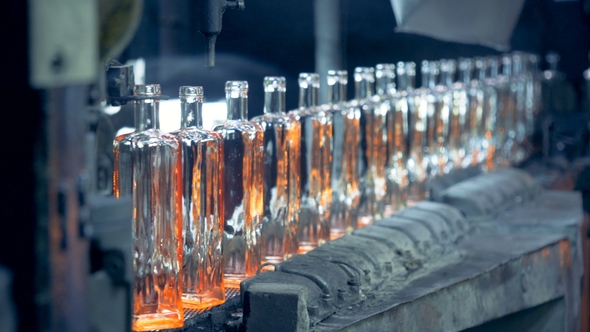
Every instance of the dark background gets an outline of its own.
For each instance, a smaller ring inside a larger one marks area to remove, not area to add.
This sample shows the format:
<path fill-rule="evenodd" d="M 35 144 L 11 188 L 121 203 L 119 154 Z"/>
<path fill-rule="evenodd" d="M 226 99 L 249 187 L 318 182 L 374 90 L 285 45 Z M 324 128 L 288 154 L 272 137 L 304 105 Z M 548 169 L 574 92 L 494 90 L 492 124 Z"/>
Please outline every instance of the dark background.
<path fill-rule="evenodd" d="M 206 70 L 204 57 L 205 47 L 203 36 L 199 35 L 194 0 L 146 0 L 144 18 L 134 40 L 122 56 L 122 60 L 144 57 L 147 62 L 146 82 L 163 84 L 164 94 L 177 96 L 178 86 L 187 84 L 204 85 L 206 100 L 224 99 L 224 81 L 229 80 L 248 80 L 250 85 L 250 117 L 261 113 L 263 102 L 262 81 L 264 76 L 279 75 L 287 77 L 287 109 L 297 108 L 297 77 L 300 72 L 314 71 L 313 0 L 246 0 L 246 9 L 242 11 L 227 10 L 223 17 L 223 29 L 217 40 L 217 67 Z M 393 32 L 396 24 L 389 0 L 376 0 L 364 1 L 342 0 L 343 60 L 350 74 L 356 66 L 373 66 L 378 63 L 430 59 L 466 57 L 500 53 L 487 47 L 445 42 L 422 36 Z M 590 47 L 589 20 L 582 1 L 527 0 L 511 40 L 512 49 L 532 52 L 544 56 L 549 51 L 557 51 L 561 56 L 561 68 L 580 93 L 583 70 L 589 67 L 588 54 Z M 349 84 L 348 98 L 353 96 L 353 84 Z"/>

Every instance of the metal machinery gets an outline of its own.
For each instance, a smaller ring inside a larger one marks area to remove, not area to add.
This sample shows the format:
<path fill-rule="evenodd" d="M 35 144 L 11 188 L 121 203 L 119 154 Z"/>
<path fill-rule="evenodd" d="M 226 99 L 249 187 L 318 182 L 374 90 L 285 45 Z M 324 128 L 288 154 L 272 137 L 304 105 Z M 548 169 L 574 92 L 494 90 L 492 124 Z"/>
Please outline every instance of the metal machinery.
<path fill-rule="evenodd" d="M 108 59 L 121 53 L 134 35 L 141 17 L 143 0 L 34 1 L 7 2 L 3 25 L 3 44 L 10 45 L 3 56 L 4 63 L 1 74 L 4 90 L 16 104 L 6 105 L 13 110 L 7 116 L 14 122 L 1 136 L 7 143 L 6 156 L 11 162 L 3 163 L 3 182 L 11 193 L 1 206 L 3 225 L 0 253 L 2 290 L 2 313 L 0 320 L 1 331 L 128 331 L 130 324 L 130 283 L 132 279 L 130 218 L 132 210 L 130 200 L 116 200 L 103 194 L 110 191 L 108 177 L 113 170 L 109 152 L 97 150 L 102 144 L 97 141 L 110 135 L 97 134 L 98 129 L 108 132 L 109 124 L 101 115 L 100 108 L 108 93 L 115 97 L 109 102 L 122 104 L 129 95 L 129 83 L 133 84 L 132 68 L 118 66 L 108 71 L 129 79 L 121 82 L 118 77 L 109 76 L 109 87 L 104 66 Z M 209 42 L 209 65 L 213 65 L 215 38 L 221 29 L 221 17 L 225 8 L 243 8 L 243 1 L 197 0 L 202 15 L 201 30 Z"/>
<path fill-rule="evenodd" d="M 587 314 L 580 307 L 585 290 L 583 240 L 580 230 L 585 228 L 580 194 L 544 190 L 527 174 L 512 168 L 484 175 L 470 168 L 434 184 L 433 202 L 424 202 L 286 262 L 243 283 L 239 293 L 234 290 L 226 303 L 211 310 L 188 312 L 184 331 L 273 331 L 412 331 L 445 330 L 576 331 L 586 326 Z M 2 137 L 6 147 L 2 182 L 10 195 L 1 210 L 0 261 L 8 269 L 0 269 L 0 295 L 12 288 L 12 299 L 1 297 L 0 331 L 49 331 L 125 331 L 129 330 L 132 273 L 131 260 L 130 201 L 109 198 L 110 152 L 100 150 L 102 136 L 110 125 L 100 114 L 101 100 L 120 105 L 132 100 L 133 68 L 113 62 L 103 67 L 109 58 L 121 52 L 137 28 L 142 5 L 141 0 L 79 1 L 32 0 L 12 3 L 3 31 L 16 31 L 2 36 L 5 45 L 13 46 L 0 73 L 9 100 L 16 99 L 18 107 L 6 105 L 12 116 Z M 244 9 L 244 1 L 196 0 L 199 5 L 200 30 L 207 40 L 209 67 L 215 64 L 215 40 L 221 29 L 221 20 L 224 9 Z M 63 17 L 78 17 L 75 24 Z"/>

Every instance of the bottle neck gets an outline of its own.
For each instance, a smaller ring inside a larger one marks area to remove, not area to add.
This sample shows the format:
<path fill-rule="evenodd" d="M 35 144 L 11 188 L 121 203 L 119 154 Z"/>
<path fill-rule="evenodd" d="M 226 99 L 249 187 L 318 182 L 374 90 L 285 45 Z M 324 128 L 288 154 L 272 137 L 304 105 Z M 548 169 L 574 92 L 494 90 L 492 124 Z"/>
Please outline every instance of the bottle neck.
<path fill-rule="evenodd" d="M 379 95 L 384 95 L 388 94 L 390 89 L 393 89 L 393 83 L 394 85 L 392 78 L 388 76 L 378 76 L 376 79 L 376 93 Z"/>
<path fill-rule="evenodd" d="M 406 72 L 406 84 L 407 82 L 406 90 L 413 90 L 415 87 L 415 71 L 410 71 L 412 72 Z M 400 88 L 401 90 L 401 87 Z"/>
<path fill-rule="evenodd" d="M 427 70 L 422 70 L 421 73 L 421 87 L 425 89 L 428 88 L 429 88 L 431 76 L 429 71 Z"/>
<path fill-rule="evenodd" d="M 202 113 L 202 100 L 197 97 L 181 97 L 181 128 L 196 127 L 202 128 L 203 124 Z"/>
<path fill-rule="evenodd" d="M 360 80 L 356 80 L 355 83 L 355 99 L 360 100 L 372 97 L 374 94 L 374 83 L 366 79 L 362 79 Z"/>
<path fill-rule="evenodd" d="M 472 70 L 470 67 L 465 67 L 467 68 L 462 68 L 460 72 L 460 79 L 464 84 L 468 84 L 471 82 Z"/>
<path fill-rule="evenodd" d="M 487 77 L 494 79 L 498 77 L 499 72 L 498 63 L 494 61 L 489 64 L 489 76 Z"/>
<path fill-rule="evenodd" d="M 395 65 L 390 63 L 384 64 L 377 64 L 375 68 L 376 86 L 376 93 L 379 95 L 387 95 L 395 92 Z"/>
<path fill-rule="evenodd" d="M 160 129 L 159 112 L 159 99 L 145 99 L 141 100 L 135 101 L 134 110 L 134 119 L 135 127 L 138 132 L 147 130 L 152 129 Z"/>
<path fill-rule="evenodd" d="M 333 103 L 337 103 L 341 102 L 346 101 L 346 89 L 347 85 L 346 84 L 341 82 L 342 81 L 336 81 L 332 83 L 334 84 L 328 84 L 329 87 L 328 90 L 327 96 L 328 102 Z"/>
<path fill-rule="evenodd" d="M 317 106 L 319 103 L 319 88 L 309 85 L 304 86 L 300 85 L 299 96 L 299 108 L 307 108 Z"/>
<path fill-rule="evenodd" d="M 510 77 L 512 74 L 512 62 L 509 60 L 511 59 L 504 58 L 502 61 L 502 75 L 505 76 Z"/>
<path fill-rule="evenodd" d="M 440 79 L 441 84 L 447 86 L 452 86 L 453 82 L 453 72 L 449 69 L 444 69 L 446 70 L 441 70 Z"/>
<path fill-rule="evenodd" d="M 397 75 L 397 89 L 401 91 L 408 90 L 408 76 L 405 70 L 398 70 Z"/>
<path fill-rule="evenodd" d="M 248 115 L 247 102 L 248 104 L 247 94 L 240 91 L 233 91 L 229 92 L 226 92 L 227 114 L 227 120 L 247 120 Z"/>
<path fill-rule="evenodd" d="M 475 76 L 477 80 L 481 81 L 485 80 L 486 76 L 486 69 L 487 69 L 483 61 L 481 62 L 476 63 L 475 72 Z"/>
<path fill-rule="evenodd" d="M 275 90 L 269 91 L 268 88 L 265 92 L 264 107 L 264 114 L 273 113 L 284 113 L 286 108 L 285 103 L 285 91 Z"/>
<path fill-rule="evenodd" d="M 432 89 L 436 86 L 436 82 L 438 82 L 438 78 L 440 74 L 440 72 L 438 66 L 434 63 L 433 62 L 430 66 L 430 68 L 428 76 L 428 88 Z"/>
<path fill-rule="evenodd" d="M 515 57 L 515 59 L 513 59 L 512 67 L 512 74 L 516 76 L 521 74 L 522 72 L 522 61 L 520 57 Z"/>

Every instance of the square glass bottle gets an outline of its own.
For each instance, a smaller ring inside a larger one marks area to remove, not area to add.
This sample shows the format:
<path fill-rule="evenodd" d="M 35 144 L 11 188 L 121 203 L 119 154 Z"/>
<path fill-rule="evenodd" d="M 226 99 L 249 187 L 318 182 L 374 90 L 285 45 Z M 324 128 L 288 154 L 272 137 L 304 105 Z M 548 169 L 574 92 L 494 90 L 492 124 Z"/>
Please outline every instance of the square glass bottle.
<path fill-rule="evenodd" d="M 331 186 L 331 166 L 332 122 L 331 116 L 318 106 L 319 83 L 319 75 L 315 73 L 300 73 L 299 78 L 299 108 L 288 113 L 301 124 L 300 165 L 299 179 L 300 183 L 299 240 L 299 253 L 303 254 L 330 240 L 330 213 L 332 197 Z"/>
<path fill-rule="evenodd" d="M 301 138 L 301 127 L 297 120 L 285 113 L 285 96 L 286 86 L 284 77 L 264 77 L 264 83 L 265 99 L 263 115 L 253 118 L 251 122 L 258 124 L 264 132 L 264 148 L 263 152 L 264 166 L 263 176 L 264 190 L 263 196 L 264 206 L 262 229 L 262 263 L 279 263 L 297 254 L 298 250 L 298 223 L 297 212 L 299 208 L 298 176 L 297 172 L 300 161 L 300 155 L 299 146 Z"/>
<path fill-rule="evenodd" d="M 352 232 L 357 226 L 357 220 L 356 211 L 358 207 L 360 193 L 359 188 L 357 169 L 358 155 L 358 141 L 360 117 L 355 115 L 355 109 L 348 106 L 346 102 L 346 91 L 348 80 L 348 73 L 344 70 L 329 70 L 327 74 L 328 94 L 328 104 L 324 105 L 325 112 L 332 116 L 332 137 L 333 141 L 331 159 L 332 163 L 331 180 L 332 202 L 330 232 L 332 240 Z"/>
<path fill-rule="evenodd" d="M 222 164 L 223 152 L 223 143 L 220 134 L 203 128 L 202 106 L 203 98 L 203 88 L 199 86 L 184 86 L 179 88 L 179 94 L 181 110 L 181 126 L 179 130 L 171 133 L 180 140 L 182 152 L 182 167 L 183 185 L 182 189 L 183 219 L 183 291 L 182 298 L 184 306 L 199 309 L 221 304 L 225 301 L 225 292 L 223 278 L 223 262 L 222 251 L 223 229 L 223 205 L 222 201 L 223 187 Z"/>
<path fill-rule="evenodd" d="M 359 170 L 361 193 L 358 221 L 358 226 L 363 227 L 373 223 L 372 221 L 382 219 L 385 208 L 386 184 L 386 175 L 385 168 L 387 156 L 386 118 L 391 106 L 383 102 L 374 94 L 375 70 L 371 67 L 356 67 L 354 72 L 355 88 L 355 101 L 351 104 L 356 105 L 360 112 Z"/>
<path fill-rule="evenodd" d="M 263 209 L 263 129 L 257 124 L 247 121 L 247 103 L 248 83 L 244 81 L 228 81 L 225 86 L 227 106 L 227 121 L 213 129 L 222 136 L 224 150 L 223 163 L 223 172 L 224 182 L 223 186 L 224 226 L 223 251 L 224 263 L 224 282 L 227 287 L 239 287 L 239 283 L 244 279 L 254 276 L 261 263 L 261 236 Z"/>
<path fill-rule="evenodd" d="M 115 166 L 114 179 L 116 197 L 131 193 L 133 204 L 134 274 L 133 297 L 132 330 L 143 331 L 182 327 L 184 318 L 181 298 L 182 288 L 182 257 L 181 152 L 179 139 L 160 131 L 159 114 L 159 98 L 161 91 L 159 84 L 151 85 L 135 85 L 134 96 L 139 98 L 135 101 L 135 123 L 136 129 L 134 133 L 117 137 L 114 142 Z"/>

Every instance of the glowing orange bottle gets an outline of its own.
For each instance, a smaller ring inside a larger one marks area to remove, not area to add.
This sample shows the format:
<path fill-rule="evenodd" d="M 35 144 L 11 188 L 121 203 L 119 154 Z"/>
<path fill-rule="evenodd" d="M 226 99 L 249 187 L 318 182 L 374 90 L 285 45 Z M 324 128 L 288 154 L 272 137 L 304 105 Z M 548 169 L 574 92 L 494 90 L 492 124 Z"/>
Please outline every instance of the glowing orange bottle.
<path fill-rule="evenodd" d="M 136 132 L 115 138 L 114 151 L 116 158 L 114 179 L 116 197 L 131 193 L 133 202 L 133 229 L 134 271 L 132 328 L 137 331 L 143 331 L 182 327 L 184 318 L 181 299 L 182 287 L 181 266 L 182 260 L 181 153 L 179 140 L 173 136 L 163 133 L 159 128 L 159 107 L 160 85 L 135 85 L 134 95 L 142 99 L 135 101 L 135 122 Z"/>
<path fill-rule="evenodd" d="M 223 254 L 224 260 L 224 275 L 226 286 L 237 288 L 242 280 L 254 276 L 261 263 L 261 234 L 263 210 L 263 130 L 259 125 L 247 121 L 247 103 L 248 83 L 244 81 L 228 81 L 226 84 L 227 120 L 214 129 L 222 136 L 224 149 L 223 166 L 224 183 L 223 188 L 224 222 Z"/>
<path fill-rule="evenodd" d="M 179 92 L 181 104 L 181 129 L 171 134 L 180 139 L 182 152 L 182 163 L 183 185 L 182 195 L 183 211 L 183 247 L 184 251 L 183 268 L 183 292 L 182 297 L 184 306 L 200 309 L 223 303 L 225 299 L 223 276 L 222 238 L 223 240 L 222 167 L 223 147 L 221 137 L 218 133 L 204 129 L 202 122 L 202 110 L 203 88 L 199 86 L 182 86 Z"/>

